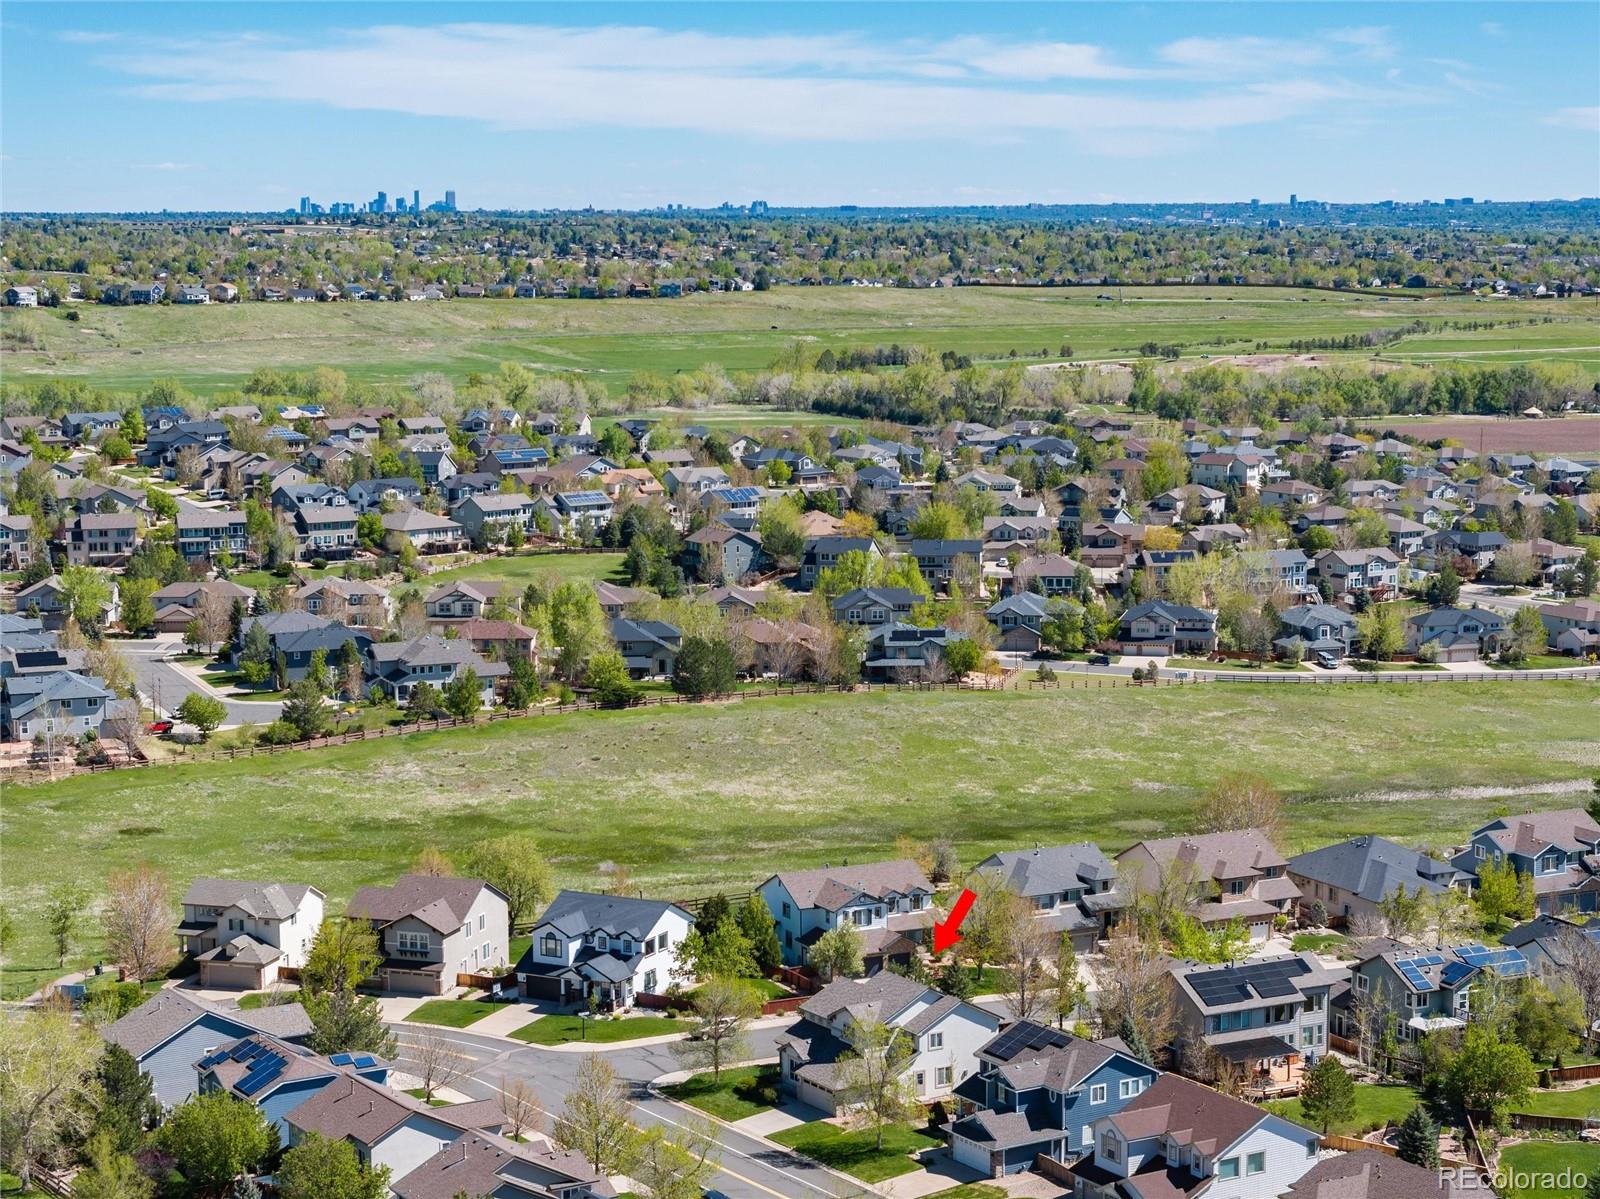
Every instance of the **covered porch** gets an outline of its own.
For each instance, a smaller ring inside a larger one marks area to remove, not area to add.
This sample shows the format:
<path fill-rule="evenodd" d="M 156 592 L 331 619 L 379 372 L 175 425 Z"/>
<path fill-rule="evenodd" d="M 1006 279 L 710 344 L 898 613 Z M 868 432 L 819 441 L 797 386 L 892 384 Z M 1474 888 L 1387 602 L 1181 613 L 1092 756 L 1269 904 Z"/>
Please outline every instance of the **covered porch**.
<path fill-rule="evenodd" d="M 1242 1093 L 1248 1098 L 1256 1100 L 1296 1095 L 1299 1091 L 1304 1073 L 1304 1058 L 1300 1051 L 1281 1037 L 1265 1036 L 1215 1046 L 1216 1052 L 1242 1075 Z"/>

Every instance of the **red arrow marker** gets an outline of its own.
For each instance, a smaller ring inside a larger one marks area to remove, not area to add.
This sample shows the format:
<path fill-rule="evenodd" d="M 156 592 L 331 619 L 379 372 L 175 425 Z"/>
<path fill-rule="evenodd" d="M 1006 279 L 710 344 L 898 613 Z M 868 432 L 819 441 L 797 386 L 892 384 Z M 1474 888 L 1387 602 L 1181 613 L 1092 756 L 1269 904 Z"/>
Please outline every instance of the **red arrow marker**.
<path fill-rule="evenodd" d="M 936 922 L 934 926 L 933 951 L 935 955 L 941 953 L 961 939 L 960 926 L 977 898 L 970 889 L 963 889 L 953 905 L 949 916 L 944 922 Z"/>

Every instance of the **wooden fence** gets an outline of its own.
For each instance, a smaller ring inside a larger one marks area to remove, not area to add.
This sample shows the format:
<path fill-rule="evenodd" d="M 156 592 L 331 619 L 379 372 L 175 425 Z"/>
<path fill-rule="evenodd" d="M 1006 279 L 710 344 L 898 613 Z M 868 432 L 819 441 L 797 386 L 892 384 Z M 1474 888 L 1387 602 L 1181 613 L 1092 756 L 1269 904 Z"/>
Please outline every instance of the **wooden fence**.
<path fill-rule="evenodd" d="M 1321 1144 L 1323 1148 L 1347 1153 L 1368 1150 L 1394 1157 L 1399 1157 L 1397 1148 L 1384 1142 L 1332 1134 L 1321 1137 Z M 1440 1156 L 1441 1167 L 1482 1171 L 1477 1164 L 1462 1159 L 1445 1156 Z"/>
<path fill-rule="evenodd" d="M 1591 1080 L 1600 1078 L 1600 1063 L 1586 1064 L 1544 1069 L 1540 1071 L 1540 1086 L 1546 1088 L 1561 1082 Z"/>
<path fill-rule="evenodd" d="M 471 973 L 456 973 L 456 986 L 488 991 L 498 984 L 504 990 L 517 985 L 517 976 L 513 971 L 503 974 Z"/>

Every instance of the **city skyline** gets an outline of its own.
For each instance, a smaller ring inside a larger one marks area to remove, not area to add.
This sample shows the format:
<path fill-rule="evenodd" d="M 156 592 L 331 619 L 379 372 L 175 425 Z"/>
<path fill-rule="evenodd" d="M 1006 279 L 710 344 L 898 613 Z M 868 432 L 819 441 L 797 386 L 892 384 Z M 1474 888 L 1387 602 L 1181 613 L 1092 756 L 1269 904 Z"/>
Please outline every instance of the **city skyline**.
<path fill-rule="evenodd" d="M 1199 201 L 1306 195 L 1339 201 L 1478 195 L 1560 199 L 1593 193 L 1600 173 L 1600 69 L 1591 50 L 1600 37 L 1596 6 L 1550 4 L 1038 5 L 928 5 L 910 27 L 903 7 L 884 5 L 646 6 L 455 6 L 444 20 L 411 8 L 380 24 L 365 5 L 19 4 L 9 10 L 0 93 L 5 160 L 0 202 L 7 211 L 288 210 L 311 190 L 355 202 L 402 144 L 420 176 L 454 179 L 479 209 L 653 209 L 669 202 L 700 208 L 755 195 L 782 207 Z"/>

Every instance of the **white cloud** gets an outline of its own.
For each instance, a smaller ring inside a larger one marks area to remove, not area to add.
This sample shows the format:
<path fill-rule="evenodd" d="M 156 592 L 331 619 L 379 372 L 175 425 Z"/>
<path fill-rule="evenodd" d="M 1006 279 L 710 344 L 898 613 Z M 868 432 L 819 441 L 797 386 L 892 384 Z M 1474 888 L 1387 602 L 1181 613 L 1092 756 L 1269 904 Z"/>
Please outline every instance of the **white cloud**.
<path fill-rule="evenodd" d="M 1234 75 L 1269 70 L 1276 66 L 1308 67 L 1323 64 L 1328 56 L 1326 48 L 1312 43 L 1252 36 L 1236 37 L 1192 37 L 1180 39 L 1161 47 L 1158 55 L 1165 61 L 1179 67 Z"/>
<path fill-rule="evenodd" d="M 1587 132 L 1600 133 L 1600 106 L 1579 106 L 1560 109 L 1542 118 L 1544 124 Z"/>
<path fill-rule="evenodd" d="M 59 34 L 59 41 L 71 44 L 102 44 L 117 41 L 119 36 L 115 33 L 94 31 L 74 30 L 68 30 Z"/>
<path fill-rule="evenodd" d="M 1349 47 L 1363 57 L 1379 60 L 1392 59 L 1398 51 L 1386 26 L 1364 26 L 1330 31 L 1326 35 L 1328 39 L 1340 45 Z"/>
<path fill-rule="evenodd" d="M 165 161 L 153 163 L 134 164 L 133 169 L 166 172 L 185 171 L 192 168 L 192 164 L 172 161 Z"/>

